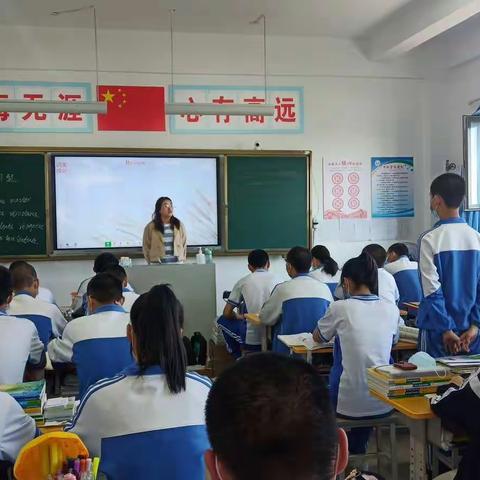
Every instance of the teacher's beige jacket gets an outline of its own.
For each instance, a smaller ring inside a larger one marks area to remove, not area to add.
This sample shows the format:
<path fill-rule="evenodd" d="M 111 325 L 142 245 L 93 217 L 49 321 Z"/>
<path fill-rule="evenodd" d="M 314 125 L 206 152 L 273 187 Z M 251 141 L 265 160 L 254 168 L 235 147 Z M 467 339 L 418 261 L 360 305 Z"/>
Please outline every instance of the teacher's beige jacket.
<path fill-rule="evenodd" d="M 159 258 L 163 258 L 165 256 L 165 252 L 163 236 L 161 232 L 155 228 L 153 221 L 145 226 L 143 238 L 143 254 L 148 263 L 157 262 Z M 179 261 L 185 261 L 187 253 L 187 238 L 185 229 L 182 222 L 180 225 L 180 229 L 174 228 L 174 255 L 178 257 Z"/>

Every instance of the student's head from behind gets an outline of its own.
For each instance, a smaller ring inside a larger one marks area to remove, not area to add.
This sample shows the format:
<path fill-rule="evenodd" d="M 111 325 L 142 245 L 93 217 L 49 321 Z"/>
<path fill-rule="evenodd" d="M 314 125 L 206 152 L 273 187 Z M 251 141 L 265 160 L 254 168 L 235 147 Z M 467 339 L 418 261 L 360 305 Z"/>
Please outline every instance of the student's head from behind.
<path fill-rule="evenodd" d="M 98 274 L 99 273 L 103 273 L 109 267 L 113 265 L 118 265 L 119 261 L 116 256 L 109 252 L 103 252 L 96 257 L 94 262 L 93 271 Z"/>
<path fill-rule="evenodd" d="M 312 256 L 312 266 L 314 269 L 323 268 L 324 272 L 332 276 L 336 275 L 338 271 L 338 264 L 331 257 L 329 250 L 325 246 L 321 245 L 317 245 L 313 247 L 311 252 Z"/>
<path fill-rule="evenodd" d="M 376 261 L 370 254 L 364 251 L 360 256 L 351 259 L 346 262 L 342 270 L 341 281 L 345 297 L 346 298 L 352 295 L 367 294 L 378 294 L 378 270 Z"/>
<path fill-rule="evenodd" d="M 310 271 L 312 260 L 312 256 L 310 251 L 306 248 L 300 246 L 296 246 L 289 250 L 286 257 L 286 266 L 287 272 L 292 279 L 299 275 L 308 273 Z"/>
<path fill-rule="evenodd" d="M 453 173 L 445 173 L 436 178 L 432 183 L 430 189 L 431 203 L 431 210 L 437 213 L 441 219 L 443 217 L 449 218 L 447 217 L 453 213 L 457 213 L 464 199 L 466 192 L 466 186 L 465 181 L 460 175 Z"/>
<path fill-rule="evenodd" d="M 383 268 L 386 262 L 387 257 L 387 253 L 385 249 L 381 245 L 377 244 L 372 244 L 365 246 L 361 253 L 367 253 L 372 256 L 376 263 L 378 268 Z"/>
<path fill-rule="evenodd" d="M 126 272 L 124 268 L 120 265 L 111 265 L 106 268 L 106 269 L 104 273 L 107 273 L 112 275 L 118 279 L 122 282 L 122 287 L 126 287 L 128 283 L 128 280 Z"/>
<path fill-rule="evenodd" d="M 96 275 L 90 280 L 87 287 L 88 307 L 88 312 L 93 313 L 100 307 L 103 306 L 118 303 L 122 303 L 123 295 L 122 282 L 114 276 L 108 273 L 103 272 Z"/>
<path fill-rule="evenodd" d="M 253 272 L 259 269 L 264 269 L 269 270 L 270 266 L 269 256 L 267 252 L 261 249 L 257 249 L 250 252 L 248 256 L 248 267 L 251 272 Z"/>
<path fill-rule="evenodd" d="M 168 387 L 171 393 L 178 393 L 185 389 L 186 363 L 186 355 L 182 338 L 183 322 L 183 307 L 171 289 L 168 285 L 156 285 L 149 292 L 141 295 L 132 306 L 130 314 L 131 323 L 128 327 L 127 333 L 132 346 L 134 356 L 140 368 L 140 374 L 144 373 L 149 367 L 160 366 L 165 372 Z"/>
<path fill-rule="evenodd" d="M 401 243 L 395 243 L 388 248 L 387 255 L 387 262 L 392 263 L 403 257 L 409 257 L 409 252 L 408 248 L 405 244 Z"/>
<path fill-rule="evenodd" d="M 11 302 L 13 294 L 12 276 L 11 275 L 10 270 L 3 266 L 0 266 L 0 306 L 5 308 Z"/>
<path fill-rule="evenodd" d="M 34 297 L 38 296 L 39 282 L 37 273 L 34 267 L 28 263 L 23 261 L 17 261 L 10 265 L 10 271 L 12 278 L 12 282 L 13 288 L 16 293 L 23 291 L 27 292 Z"/>
<path fill-rule="evenodd" d="M 315 368 L 304 361 L 271 353 L 251 355 L 242 359 L 220 375 L 210 391 L 206 407 L 206 421 L 209 438 L 212 449 L 206 452 L 205 458 L 212 480 L 291 480 L 333 480 L 346 466 L 348 449 L 345 433 L 337 429 L 335 417 L 324 381 Z"/>

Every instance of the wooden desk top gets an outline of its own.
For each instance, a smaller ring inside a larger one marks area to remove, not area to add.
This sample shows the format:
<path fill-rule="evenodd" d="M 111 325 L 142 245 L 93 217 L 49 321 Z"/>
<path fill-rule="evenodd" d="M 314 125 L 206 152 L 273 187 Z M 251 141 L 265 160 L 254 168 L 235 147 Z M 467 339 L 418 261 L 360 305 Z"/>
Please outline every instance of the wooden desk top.
<path fill-rule="evenodd" d="M 415 420 L 425 420 L 432 419 L 436 417 L 431 409 L 429 400 L 425 397 L 417 397 L 396 399 L 392 399 L 382 396 L 377 393 L 370 390 L 370 395 L 386 403 L 409 418 Z"/>
<path fill-rule="evenodd" d="M 259 315 L 258 313 L 254 314 L 247 313 L 246 315 L 245 313 L 245 318 L 247 321 L 253 325 L 258 326 L 262 325 L 261 324 L 260 320 Z"/>
<path fill-rule="evenodd" d="M 403 304 L 412 309 L 418 310 L 419 308 L 420 303 L 418 302 L 403 302 L 405 303 Z"/>
<path fill-rule="evenodd" d="M 398 351 L 417 351 L 417 347 L 414 343 L 402 341 L 399 341 L 392 349 L 393 352 Z M 333 353 L 333 347 L 329 346 L 324 346 L 326 347 L 319 348 L 312 350 L 312 354 L 326 354 Z M 295 346 L 291 348 L 294 354 L 307 354 L 307 349 L 303 346 Z"/>
<path fill-rule="evenodd" d="M 60 426 L 46 426 L 48 427 L 42 426 L 38 426 L 38 428 L 43 434 L 55 432 L 63 432 L 64 430 L 64 426 L 62 425 L 58 425 Z"/>

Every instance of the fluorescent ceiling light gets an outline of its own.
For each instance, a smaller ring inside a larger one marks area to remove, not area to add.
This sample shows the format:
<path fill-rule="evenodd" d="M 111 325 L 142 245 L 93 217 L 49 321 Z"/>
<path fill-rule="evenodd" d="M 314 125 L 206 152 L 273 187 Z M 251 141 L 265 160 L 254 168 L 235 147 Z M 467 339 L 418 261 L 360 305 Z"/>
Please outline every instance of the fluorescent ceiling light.
<path fill-rule="evenodd" d="M 62 101 L 53 101 L 37 100 L 33 101 L 29 100 L 10 100 L 0 100 L 0 112 L 40 113 L 73 113 L 96 114 L 107 114 L 107 103 L 105 102 Z"/>
<path fill-rule="evenodd" d="M 242 116 L 246 115 L 259 116 L 274 116 L 275 106 L 262 104 L 257 105 L 245 104 L 230 104 L 226 105 L 203 103 L 171 103 L 166 105 L 165 110 L 167 115 L 203 115 Z"/>

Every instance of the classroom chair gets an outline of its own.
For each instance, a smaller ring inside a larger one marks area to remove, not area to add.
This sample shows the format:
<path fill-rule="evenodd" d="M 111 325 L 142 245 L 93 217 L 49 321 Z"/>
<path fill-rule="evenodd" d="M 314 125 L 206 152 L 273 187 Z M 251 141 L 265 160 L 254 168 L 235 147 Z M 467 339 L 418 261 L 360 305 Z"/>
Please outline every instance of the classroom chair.
<path fill-rule="evenodd" d="M 349 419 L 337 418 L 337 426 L 347 431 L 353 428 L 364 427 L 373 427 L 376 433 L 375 438 L 375 452 L 362 455 L 349 455 L 349 459 L 366 459 L 372 457 L 376 459 L 378 473 L 380 469 L 380 458 L 385 457 L 390 461 L 391 467 L 391 480 L 398 480 L 397 436 L 396 431 L 399 421 L 395 413 L 389 416 L 375 419 Z M 380 430 L 384 427 L 389 428 L 390 445 L 390 449 L 387 451 L 380 449 Z M 338 480 L 342 480 L 345 476 L 340 476 Z"/>
<path fill-rule="evenodd" d="M 288 335 L 308 332 L 312 332 L 315 328 L 319 319 L 322 318 L 326 310 L 326 300 L 319 298 L 294 298 L 284 302 L 282 308 L 282 316 L 280 322 L 275 325 L 273 331 L 273 336 L 272 349 L 274 352 L 281 353 L 288 355 L 290 351 L 288 347 L 278 340 L 278 335 Z"/>

